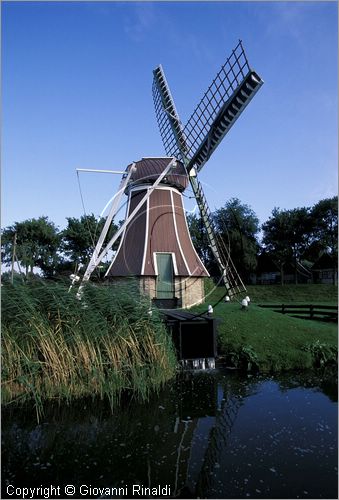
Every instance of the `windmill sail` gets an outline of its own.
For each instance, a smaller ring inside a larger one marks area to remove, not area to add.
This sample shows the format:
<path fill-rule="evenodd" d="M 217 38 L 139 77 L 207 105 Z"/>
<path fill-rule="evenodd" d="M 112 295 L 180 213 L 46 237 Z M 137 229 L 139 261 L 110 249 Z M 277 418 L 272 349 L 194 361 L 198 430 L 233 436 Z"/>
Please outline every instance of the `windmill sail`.
<path fill-rule="evenodd" d="M 195 167 L 197 171 L 201 169 L 253 97 L 261 86 L 263 82 L 256 72 L 250 69 L 241 40 L 232 53 L 214 79 L 189 119 L 183 130 L 188 148 L 190 160 L 188 169 Z"/>
<path fill-rule="evenodd" d="M 183 127 L 179 118 L 162 66 L 160 64 L 154 71 L 153 87 L 152 88 L 153 98 L 157 121 L 159 128 L 165 151 L 168 156 L 174 156 L 182 161 L 187 154 L 187 148 L 185 138 L 183 134 Z"/>
<path fill-rule="evenodd" d="M 203 166 L 264 82 L 250 67 L 241 41 L 239 42 L 206 91 L 185 126 L 182 126 L 161 65 L 154 70 L 153 91 L 153 97 L 158 125 L 166 153 L 175 157 L 185 156 L 188 170 L 195 167 L 199 172 Z"/>
<path fill-rule="evenodd" d="M 153 96 L 157 120 L 166 153 L 175 156 L 183 162 L 189 175 L 190 182 L 200 210 L 201 216 L 205 225 L 211 249 L 219 267 L 224 284 L 230 296 L 234 295 L 245 288 L 232 262 L 229 251 L 222 240 L 215 231 L 212 218 L 201 186 L 195 174 L 200 171 L 231 127 L 263 83 L 260 77 L 250 67 L 241 40 L 237 45 L 207 90 L 185 126 L 182 125 L 175 107 L 162 67 L 160 66 L 154 70 L 153 89 Z"/>

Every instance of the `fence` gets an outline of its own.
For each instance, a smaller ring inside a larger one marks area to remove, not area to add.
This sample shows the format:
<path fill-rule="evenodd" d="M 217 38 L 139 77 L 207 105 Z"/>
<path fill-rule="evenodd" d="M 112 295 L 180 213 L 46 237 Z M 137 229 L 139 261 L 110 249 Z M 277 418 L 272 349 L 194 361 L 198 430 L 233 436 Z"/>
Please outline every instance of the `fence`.
<path fill-rule="evenodd" d="M 338 320 L 338 310 L 337 306 L 326 305 L 304 304 L 280 304 L 282 305 L 274 304 L 260 304 L 258 307 L 269 308 L 276 312 L 289 315 L 295 317 L 312 319 L 317 320 L 332 321 L 334 322 Z"/>

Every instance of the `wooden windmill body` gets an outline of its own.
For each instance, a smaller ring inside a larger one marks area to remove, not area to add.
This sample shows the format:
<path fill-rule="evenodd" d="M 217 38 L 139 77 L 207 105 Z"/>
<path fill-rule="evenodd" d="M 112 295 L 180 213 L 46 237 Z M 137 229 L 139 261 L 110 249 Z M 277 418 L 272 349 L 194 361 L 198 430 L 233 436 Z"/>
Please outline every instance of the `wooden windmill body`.
<path fill-rule="evenodd" d="M 181 194 L 189 184 L 198 205 L 210 247 L 220 271 L 221 280 L 226 288 L 227 293 L 231 298 L 246 289 L 233 264 L 229 246 L 219 236 L 197 175 L 264 82 L 250 66 L 240 40 L 201 99 L 185 126 L 181 122 L 162 68 L 158 66 L 153 73 L 153 97 L 157 121 L 167 157 L 155 158 L 148 157 L 132 164 L 127 168 L 94 252 L 83 278 L 81 286 L 88 280 L 92 272 L 105 257 L 120 236 L 122 240 L 105 276 L 113 281 L 133 276 L 140 280 L 140 289 L 163 306 L 189 307 L 204 300 L 203 279 L 209 275 L 193 246 L 187 226 Z M 103 243 L 124 192 L 129 197 L 125 221 L 103 250 Z"/>
<path fill-rule="evenodd" d="M 106 276 L 111 280 L 133 276 L 139 279 L 142 291 L 146 293 L 159 304 L 164 307 L 188 307 L 203 300 L 204 294 L 203 279 L 209 275 L 193 246 L 187 224 L 182 197 L 182 193 L 190 183 L 182 162 L 176 161 L 174 166 L 169 173 L 141 206 L 123 232 L 119 247 L 113 259 Z M 131 214 L 155 181 L 174 158 L 144 158 L 134 164 L 135 168 L 126 191 L 128 197 L 127 216 Z"/>

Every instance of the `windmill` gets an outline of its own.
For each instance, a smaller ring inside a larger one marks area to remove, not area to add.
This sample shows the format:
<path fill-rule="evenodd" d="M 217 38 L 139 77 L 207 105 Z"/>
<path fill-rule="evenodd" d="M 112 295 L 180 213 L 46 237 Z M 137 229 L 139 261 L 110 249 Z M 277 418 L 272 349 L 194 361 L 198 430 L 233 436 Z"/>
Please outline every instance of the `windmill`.
<path fill-rule="evenodd" d="M 179 298 L 177 305 L 188 307 L 203 300 L 203 279 L 208 273 L 196 253 L 189 235 L 181 197 L 181 193 L 190 184 L 197 203 L 208 238 L 209 244 L 217 264 L 228 295 L 232 297 L 246 289 L 232 261 L 229 250 L 222 239 L 218 237 L 207 201 L 197 175 L 263 83 L 262 79 L 250 68 L 241 39 L 203 96 L 185 126 L 180 121 L 162 66 L 158 66 L 153 72 L 153 83 L 152 90 L 156 116 L 167 157 L 145 158 L 128 166 L 123 176 L 119 190 L 113 201 L 105 226 L 83 278 L 81 286 L 87 281 L 95 268 L 107 254 L 120 236 L 120 244 L 106 274 L 109 279 L 123 279 L 130 275 L 139 277 L 142 290 L 161 302 Z M 128 195 L 128 206 L 124 223 L 106 246 L 102 249 L 104 239 L 124 192 Z"/>

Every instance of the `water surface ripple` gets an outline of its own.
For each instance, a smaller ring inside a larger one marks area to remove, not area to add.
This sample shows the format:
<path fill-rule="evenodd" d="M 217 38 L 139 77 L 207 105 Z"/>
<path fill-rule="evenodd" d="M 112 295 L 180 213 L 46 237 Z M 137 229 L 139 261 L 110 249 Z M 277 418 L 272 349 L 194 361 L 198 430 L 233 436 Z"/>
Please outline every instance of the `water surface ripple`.
<path fill-rule="evenodd" d="M 3 411 L 2 434 L 2 498 L 14 498 L 7 493 L 18 487 L 60 486 L 60 498 L 64 498 L 64 487 L 70 484 L 75 486 L 75 495 L 68 498 L 132 498 L 133 484 L 148 487 L 167 487 L 171 497 L 198 498 L 337 498 L 337 406 L 335 385 L 312 374 L 277 376 L 242 376 L 219 369 L 209 372 L 187 373 L 166 386 L 160 393 L 144 404 L 133 401 L 125 402 L 113 415 L 105 402 L 82 401 L 72 405 L 48 406 L 41 423 L 37 425 L 33 411 L 22 410 Z"/>

